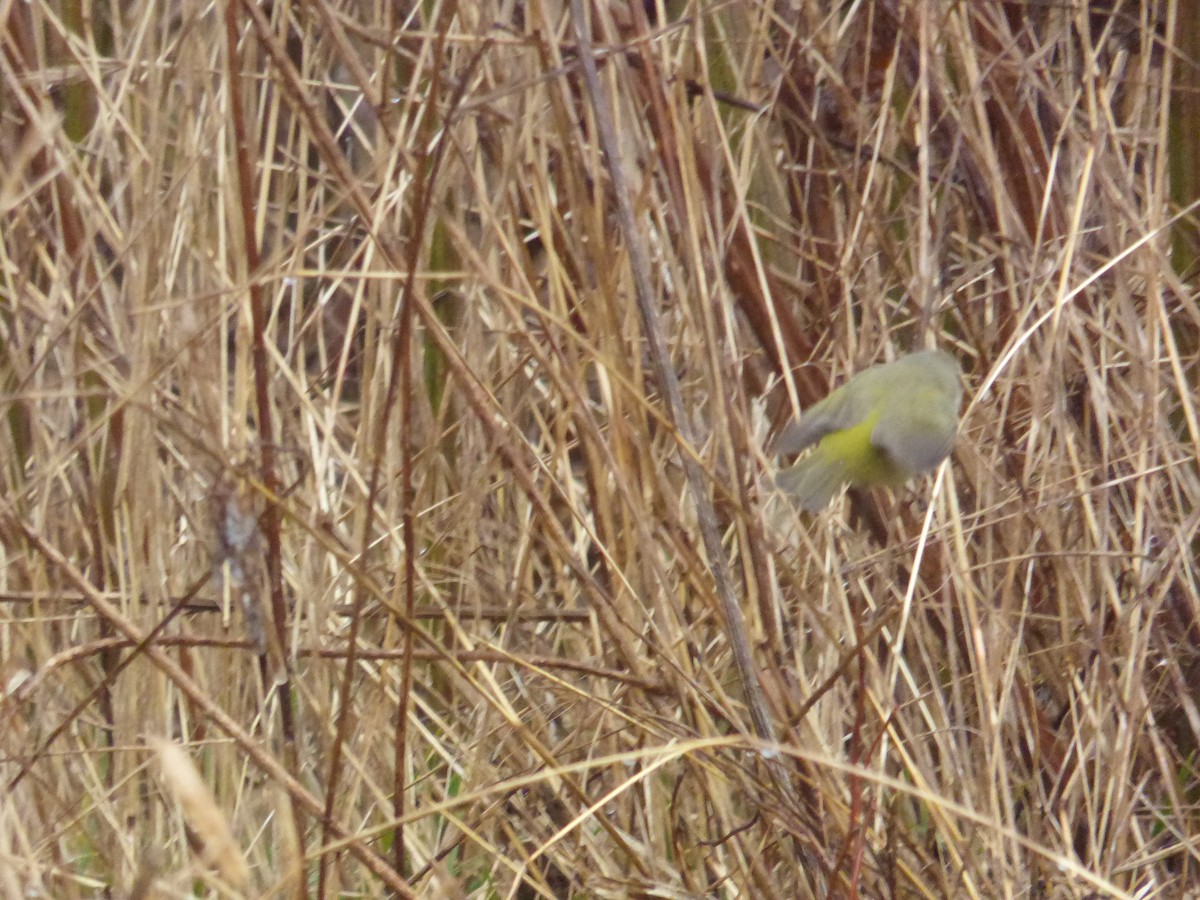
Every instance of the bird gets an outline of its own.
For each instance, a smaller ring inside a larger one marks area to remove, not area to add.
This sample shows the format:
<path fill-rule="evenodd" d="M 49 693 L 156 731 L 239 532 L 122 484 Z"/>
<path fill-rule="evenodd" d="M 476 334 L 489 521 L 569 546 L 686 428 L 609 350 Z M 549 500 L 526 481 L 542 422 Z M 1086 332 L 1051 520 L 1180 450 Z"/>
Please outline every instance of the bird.
<path fill-rule="evenodd" d="M 957 359 L 947 351 L 930 350 L 911 353 L 891 362 L 863 369 L 785 428 L 775 443 L 776 455 L 798 453 L 812 447 L 811 452 L 777 474 L 774 482 L 806 512 L 815 513 L 825 508 L 844 484 L 860 487 L 880 485 L 895 487 L 939 465 L 950 453 L 957 433 L 959 408 L 962 397 L 961 368 Z"/>

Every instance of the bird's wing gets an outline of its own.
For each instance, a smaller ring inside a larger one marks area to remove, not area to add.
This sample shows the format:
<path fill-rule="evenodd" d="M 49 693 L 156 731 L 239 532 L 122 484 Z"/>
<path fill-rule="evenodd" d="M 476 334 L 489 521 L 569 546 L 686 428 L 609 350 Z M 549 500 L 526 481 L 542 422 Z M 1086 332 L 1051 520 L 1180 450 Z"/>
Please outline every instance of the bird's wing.
<path fill-rule="evenodd" d="M 851 427 L 861 422 L 875 407 L 881 395 L 891 388 L 892 376 L 886 366 L 863 370 L 808 410 L 784 429 L 776 440 L 774 446 L 776 455 L 796 453 L 819 441 L 832 432 Z"/>
<path fill-rule="evenodd" d="M 823 410 L 834 395 L 826 398 L 802 414 L 801 418 L 794 420 L 785 427 L 774 442 L 774 451 L 776 455 L 797 453 L 818 441 L 834 428 L 829 424 L 830 418 Z"/>

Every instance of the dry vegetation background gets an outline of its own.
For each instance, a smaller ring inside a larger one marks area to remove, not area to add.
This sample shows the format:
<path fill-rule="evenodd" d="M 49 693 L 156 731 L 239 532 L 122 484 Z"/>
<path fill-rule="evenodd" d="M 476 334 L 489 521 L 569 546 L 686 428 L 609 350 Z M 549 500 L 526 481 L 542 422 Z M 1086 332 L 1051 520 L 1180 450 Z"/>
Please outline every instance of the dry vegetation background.
<path fill-rule="evenodd" d="M 579 42 L 577 11 L 556 1 L 99 3 L 0 1 L 0 539 L 0 897 L 1200 897 L 1200 620 L 1195 217 L 1200 18 L 1189 1 L 862 0 L 589 5 L 594 47 Z M 848 372 L 930 342 L 962 359 L 969 397 L 951 464 L 904 490 L 851 496 L 818 517 L 799 516 L 770 489 L 769 436 Z M 584 63 L 595 59 L 601 92 L 588 91 Z M 679 385 L 658 365 L 656 333 Z"/>

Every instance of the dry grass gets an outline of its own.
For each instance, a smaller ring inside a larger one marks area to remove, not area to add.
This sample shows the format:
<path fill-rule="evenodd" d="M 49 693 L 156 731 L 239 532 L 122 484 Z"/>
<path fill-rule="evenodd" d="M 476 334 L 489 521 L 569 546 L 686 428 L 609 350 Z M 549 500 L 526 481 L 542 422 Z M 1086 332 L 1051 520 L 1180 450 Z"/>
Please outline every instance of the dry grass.
<path fill-rule="evenodd" d="M 914 0 L 671 5 L 652 20 L 617 3 L 590 10 L 602 92 L 586 91 L 571 12 L 563 3 L 427 2 L 404 17 L 391 3 L 0 3 L 0 387 L 3 393 L 0 615 L 0 897 L 182 896 L 675 897 L 1200 897 L 1200 707 L 1198 337 L 1194 211 L 1200 18 L 1181 0 L 1040 4 Z M 800 517 L 769 490 L 768 435 L 848 371 L 930 341 L 963 359 L 971 397 L 951 465 L 905 491 L 852 496 L 817 518 Z M 659 330 L 678 381 L 684 421 L 674 420 L 646 329 Z M 597 110 L 615 122 L 621 178 L 599 140 Z M 723 566 L 745 621 L 732 621 L 718 594 Z M 735 664 L 744 626 L 756 691 Z M 638 319 L 635 279 L 649 285 L 652 321 Z M 707 514 L 718 524 L 719 560 L 700 537 Z M 633 204 L 633 235 L 616 215 L 622 190 Z"/>

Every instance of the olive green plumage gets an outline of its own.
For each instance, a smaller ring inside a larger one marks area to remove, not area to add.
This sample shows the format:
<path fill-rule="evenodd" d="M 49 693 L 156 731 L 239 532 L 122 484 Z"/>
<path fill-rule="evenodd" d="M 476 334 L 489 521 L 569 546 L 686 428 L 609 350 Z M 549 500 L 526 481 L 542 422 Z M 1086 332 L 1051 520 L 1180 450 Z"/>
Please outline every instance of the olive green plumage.
<path fill-rule="evenodd" d="M 806 511 L 815 512 L 825 507 L 843 485 L 865 486 L 880 485 L 897 486 L 938 465 L 949 454 L 955 438 L 962 393 L 959 364 L 954 356 L 942 351 L 922 351 L 862 371 L 828 395 L 782 432 L 776 443 L 776 453 L 795 453 L 817 444 L 809 454 L 778 474 L 775 482 Z"/>

